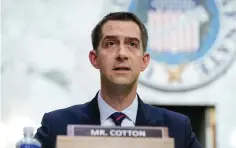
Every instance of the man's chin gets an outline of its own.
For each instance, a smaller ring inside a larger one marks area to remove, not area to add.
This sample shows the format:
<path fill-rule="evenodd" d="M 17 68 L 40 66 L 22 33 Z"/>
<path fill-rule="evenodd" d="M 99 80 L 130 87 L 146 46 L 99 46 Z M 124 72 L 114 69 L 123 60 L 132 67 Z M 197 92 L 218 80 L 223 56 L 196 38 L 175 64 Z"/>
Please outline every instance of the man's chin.
<path fill-rule="evenodd" d="M 134 82 L 129 79 L 117 79 L 115 80 L 114 80 L 111 82 L 115 85 L 125 86 L 129 86 L 133 84 Z"/>

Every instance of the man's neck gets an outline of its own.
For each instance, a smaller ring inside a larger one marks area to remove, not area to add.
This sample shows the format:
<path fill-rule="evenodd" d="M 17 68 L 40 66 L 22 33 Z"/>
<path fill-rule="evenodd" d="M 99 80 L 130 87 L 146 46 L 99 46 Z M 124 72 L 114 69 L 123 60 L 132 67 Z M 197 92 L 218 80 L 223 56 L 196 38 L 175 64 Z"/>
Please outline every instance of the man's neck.
<path fill-rule="evenodd" d="M 101 96 L 107 104 L 108 104 L 113 108 L 118 111 L 121 111 L 130 106 L 134 100 L 136 96 L 137 86 L 137 84 L 136 83 L 130 86 L 126 86 L 116 85 L 112 84 L 112 86 L 108 85 L 106 85 L 102 83 L 101 88 Z"/>

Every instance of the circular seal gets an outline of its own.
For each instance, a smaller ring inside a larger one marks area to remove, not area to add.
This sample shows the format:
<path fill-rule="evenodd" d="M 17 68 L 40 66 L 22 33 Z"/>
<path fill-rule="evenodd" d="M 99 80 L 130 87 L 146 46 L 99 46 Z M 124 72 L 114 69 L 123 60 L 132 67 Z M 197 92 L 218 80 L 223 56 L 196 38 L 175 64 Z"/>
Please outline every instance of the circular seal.
<path fill-rule="evenodd" d="M 233 6 L 229 0 L 169 0 L 149 0 L 145 1 L 141 0 L 132 0 L 128 7 L 128 11 L 135 13 L 143 22 L 147 28 L 149 36 L 148 48 L 147 49 L 151 56 L 151 61 L 148 69 L 142 73 L 139 80 L 142 85 L 158 90 L 172 92 L 187 91 L 196 89 L 207 85 L 215 80 L 227 70 L 235 58 L 236 52 L 236 25 L 236 12 L 229 8 Z"/>

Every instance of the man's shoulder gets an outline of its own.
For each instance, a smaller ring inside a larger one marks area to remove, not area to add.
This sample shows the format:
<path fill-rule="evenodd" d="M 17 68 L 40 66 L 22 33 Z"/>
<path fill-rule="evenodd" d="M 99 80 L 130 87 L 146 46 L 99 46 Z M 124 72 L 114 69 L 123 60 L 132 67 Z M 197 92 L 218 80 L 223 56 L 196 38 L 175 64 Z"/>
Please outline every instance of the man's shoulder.
<path fill-rule="evenodd" d="M 175 141 L 175 146 L 178 147 L 192 147 L 201 148 L 201 146 L 196 138 L 196 137 L 192 130 L 191 123 L 189 117 L 183 114 L 173 111 L 160 107 L 153 106 L 149 105 L 146 105 L 147 108 L 149 108 L 149 115 L 153 116 L 152 117 L 153 120 L 154 118 L 157 122 L 158 120 L 161 127 L 162 126 L 168 127 L 169 136 L 172 137 L 174 137 Z"/>
<path fill-rule="evenodd" d="M 69 116 L 72 116 L 76 114 L 77 115 L 81 115 L 86 114 L 86 113 L 88 102 L 81 104 L 73 105 L 66 107 L 54 110 L 46 113 L 50 118 L 55 118 L 53 119 L 60 118 L 65 118 Z"/>
<path fill-rule="evenodd" d="M 157 117 L 155 118 L 162 118 L 162 120 L 166 121 L 164 122 L 168 122 L 171 121 L 169 122 L 175 121 L 175 123 L 178 122 L 185 122 L 187 119 L 189 117 L 181 113 L 173 111 L 170 110 L 162 107 L 153 106 L 153 105 L 146 104 L 147 109 L 148 107 L 149 113 L 153 118 Z"/>

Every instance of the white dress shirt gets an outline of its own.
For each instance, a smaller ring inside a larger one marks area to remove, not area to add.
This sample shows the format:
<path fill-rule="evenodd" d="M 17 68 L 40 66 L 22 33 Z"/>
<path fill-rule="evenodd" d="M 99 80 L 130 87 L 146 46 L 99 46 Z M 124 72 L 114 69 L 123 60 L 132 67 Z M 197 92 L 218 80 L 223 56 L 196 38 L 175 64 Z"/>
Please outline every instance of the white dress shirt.
<path fill-rule="evenodd" d="M 101 97 L 100 91 L 99 90 L 98 99 L 98 107 L 100 112 L 100 116 L 101 126 L 115 126 L 115 124 L 111 118 L 109 118 L 110 115 L 117 111 L 107 104 Z M 137 94 L 134 100 L 130 106 L 122 111 L 121 112 L 125 114 L 127 117 L 122 121 L 121 126 L 125 126 L 134 127 L 135 125 L 136 119 L 138 108 L 138 103 Z"/>

